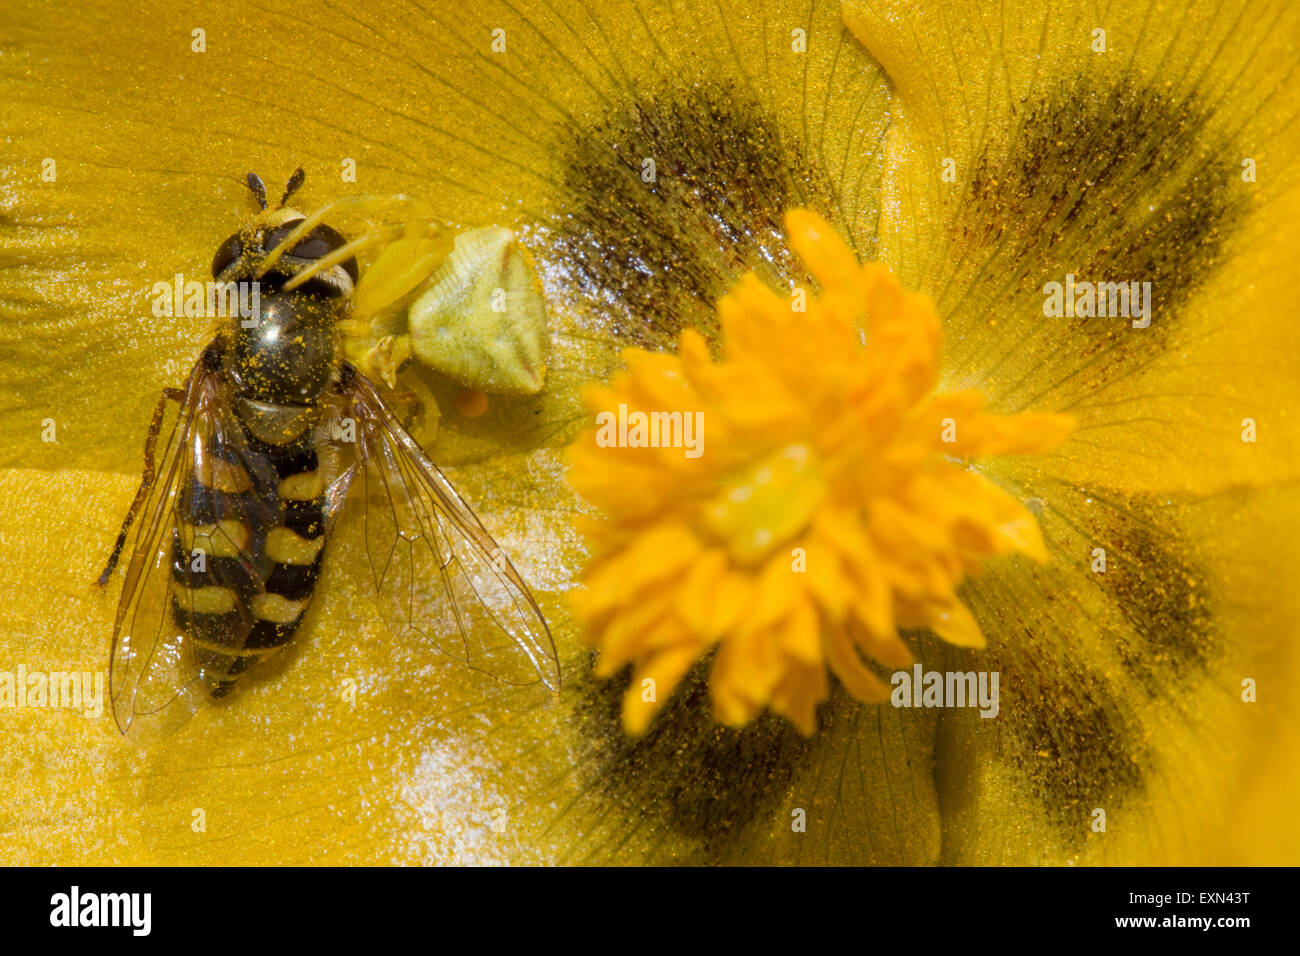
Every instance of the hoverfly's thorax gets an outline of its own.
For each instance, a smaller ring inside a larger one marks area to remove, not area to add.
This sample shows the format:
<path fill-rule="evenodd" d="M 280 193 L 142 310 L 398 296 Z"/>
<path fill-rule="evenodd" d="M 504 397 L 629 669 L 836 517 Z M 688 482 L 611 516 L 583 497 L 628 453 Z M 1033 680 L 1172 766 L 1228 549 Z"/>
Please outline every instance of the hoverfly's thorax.
<path fill-rule="evenodd" d="M 228 363 L 228 370 L 239 394 L 258 401 L 297 404 L 313 402 L 327 386 L 335 366 L 334 322 L 341 316 L 344 303 L 338 300 L 297 293 L 270 292 L 261 296 L 259 314 L 251 319 L 239 321 L 233 329 L 233 345 Z"/>

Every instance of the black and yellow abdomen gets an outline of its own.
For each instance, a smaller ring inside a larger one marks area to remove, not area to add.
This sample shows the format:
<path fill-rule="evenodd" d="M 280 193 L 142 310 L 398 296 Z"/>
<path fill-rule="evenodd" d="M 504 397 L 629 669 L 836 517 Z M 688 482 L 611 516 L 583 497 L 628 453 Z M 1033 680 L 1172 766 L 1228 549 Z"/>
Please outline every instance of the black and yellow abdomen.
<path fill-rule="evenodd" d="M 214 697 L 224 696 L 246 670 L 282 649 L 300 626 L 321 570 L 326 532 L 325 483 L 316 441 L 335 367 L 334 324 L 346 304 L 346 295 L 321 288 L 262 294 L 260 314 L 252 321 L 233 320 L 223 348 L 211 361 L 219 361 L 236 434 L 195 435 L 189 484 L 178 495 L 172 554 L 174 621 L 190 635 L 195 663 Z"/>

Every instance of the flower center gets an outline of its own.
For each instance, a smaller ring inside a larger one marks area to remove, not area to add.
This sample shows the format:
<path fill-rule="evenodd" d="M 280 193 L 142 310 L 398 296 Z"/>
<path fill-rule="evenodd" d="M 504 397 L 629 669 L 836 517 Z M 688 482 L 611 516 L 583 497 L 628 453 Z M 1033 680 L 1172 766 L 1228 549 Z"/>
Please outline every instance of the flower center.
<path fill-rule="evenodd" d="M 714 539 L 726 546 L 729 554 L 738 563 L 749 565 L 760 563 L 776 546 L 798 535 L 808 524 L 826 495 L 828 487 L 818 456 L 808 444 L 792 443 L 770 453 L 736 476 L 723 491 L 704 505 L 700 524 Z"/>
<path fill-rule="evenodd" d="M 798 311 L 787 294 L 748 274 L 718 303 L 720 341 L 716 350 L 693 328 L 680 335 L 677 356 L 628 350 L 628 370 L 586 396 L 594 413 L 624 404 L 690 409 L 716 423 L 704 463 L 661 448 L 611 447 L 598 426 L 572 447 L 570 481 L 604 516 L 583 524 L 591 556 L 572 606 L 600 653 L 596 674 L 608 677 L 630 663 L 634 672 L 623 702 L 624 725 L 637 734 L 696 662 L 714 652 L 708 687 L 717 720 L 739 727 L 770 706 L 810 734 L 816 726 L 816 706 L 828 698 L 832 673 L 860 701 L 881 702 L 891 695 L 882 670 L 910 665 L 914 658 L 899 630 L 926 628 L 954 647 L 983 647 L 979 621 L 958 597 L 958 587 L 987 559 L 1016 553 L 1041 562 L 1049 557 L 1034 515 L 1006 491 L 965 463 L 973 458 L 1042 452 L 1059 444 L 1075 425 L 1069 416 L 1028 412 L 1006 417 L 987 413 L 975 391 L 938 395 L 942 324 L 930 298 L 906 291 L 882 263 L 861 263 L 828 223 L 805 210 L 786 216 L 791 244 L 822 291 Z M 780 550 L 798 544 L 786 561 Z"/>

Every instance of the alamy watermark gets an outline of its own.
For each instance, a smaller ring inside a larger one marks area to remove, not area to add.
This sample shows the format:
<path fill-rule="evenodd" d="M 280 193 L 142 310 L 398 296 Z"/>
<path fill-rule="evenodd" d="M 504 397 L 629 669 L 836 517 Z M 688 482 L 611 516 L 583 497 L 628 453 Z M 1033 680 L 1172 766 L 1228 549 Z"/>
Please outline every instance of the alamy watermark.
<path fill-rule="evenodd" d="M 958 672 L 923 671 L 922 664 L 916 663 L 911 672 L 903 670 L 894 672 L 890 680 L 894 688 L 890 700 L 895 708 L 926 707 L 979 707 L 981 718 L 995 718 L 999 711 L 999 672 L 978 671 Z"/>
<path fill-rule="evenodd" d="M 172 282 L 159 281 L 154 284 L 151 291 L 153 297 L 152 312 L 155 317 L 175 316 L 196 317 L 240 317 L 245 327 L 253 327 L 260 314 L 260 284 L 256 281 L 225 282 L 185 280 L 183 275 L 175 274 Z"/>
<path fill-rule="evenodd" d="M 50 925 L 54 927 L 121 927 L 131 929 L 134 936 L 148 936 L 151 931 L 151 892 L 83 893 L 78 885 L 72 885 L 68 893 L 57 893 L 51 896 Z"/>
<path fill-rule="evenodd" d="M 703 452 L 704 413 L 700 411 L 692 412 L 670 411 L 629 411 L 627 404 L 619 404 L 617 413 L 605 410 L 596 415 L 597 426 L 596 443 L 599 447 L 627 447 L 682 448 L 686 458 L 699 458 Z"/>
<path fill-rule="evenodd" d="M 81 711 L 86 718 L 97 719 L 103 715 L 105 674 L 98 671 L 51 671 L 29 670 L 21 663 L 15 671 L 0 671 L 0 709 L 12 709 L 35 707 Z"/>
<path fill-rule="evenodd" d="M 1073 274 L 1066 274 L 1064 284 L 1050 280 L 1042 287 L 1045 298 L 1042 311 L 1046 317 L 1117 317 L 1132 318 L 1132 328 L 1145 329 L 1150 325 L 1152 283 L 1148 281 L 1105 282 L 1077 281 Z"/>

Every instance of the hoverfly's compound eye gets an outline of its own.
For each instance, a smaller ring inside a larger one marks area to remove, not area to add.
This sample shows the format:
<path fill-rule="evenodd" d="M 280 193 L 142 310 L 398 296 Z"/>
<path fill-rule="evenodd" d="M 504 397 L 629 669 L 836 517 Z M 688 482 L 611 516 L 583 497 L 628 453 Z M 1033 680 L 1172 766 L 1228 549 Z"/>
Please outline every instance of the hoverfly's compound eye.
<path fill-rule="evenodd" d="M 216 278 L 243 255 L 243 248 L 239 233 L 237 233 L 230 236 L 220 247 L 214 257 L 212 265 L 212 276 Z"/>
<path fill-rule="evenodd" d="M 312 260 L 321 258 L 346 244 L 347 240 L 341 233 L 322 222 L 302 239 L 288 254 L 298 259 Z M 267 232 L 264 239 L 264 248 L 269 251 L 277 247 L 303 220 L 295 219 L 286 222 Z M 355 259 L 351 257 L 341 264 L 351 278 L 354 284 L 359 280 L 359 270 Z"/>

